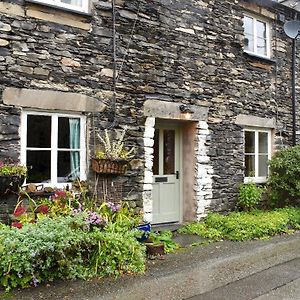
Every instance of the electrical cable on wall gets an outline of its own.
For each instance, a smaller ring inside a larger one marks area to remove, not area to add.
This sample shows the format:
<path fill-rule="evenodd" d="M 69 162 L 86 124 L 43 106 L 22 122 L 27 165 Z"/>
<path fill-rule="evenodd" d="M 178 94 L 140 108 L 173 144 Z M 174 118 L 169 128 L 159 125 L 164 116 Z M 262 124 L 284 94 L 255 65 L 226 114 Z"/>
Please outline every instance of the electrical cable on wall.
<path fill-rule="evenodd" d="M 121 62 L 119 70 L 117 72 L 117 56 L 116 51 L 117 53 L 116 31 L 116 5 L 115 0 L 112 0 L 112 52 L 113 76 L 112 89 L 113 95 L 111 107 L 111 113 L 109 117 L 110 124 L 102 128 L 110 129 L 114 128 L 117 124 L 116 119 L 116 105 L 117 97 L 116 86 L 118 81 L 120 77 L 120 73 L 122 72 L 126 57 L 128 56 L 129 49 L 131 44 L 136 26 L 138 20 L 138 16 L 140 11 L 140 2 L 138 5 L 136 16 L 131 30 L 130 35 L 126 49 L 122 59 Z"/>

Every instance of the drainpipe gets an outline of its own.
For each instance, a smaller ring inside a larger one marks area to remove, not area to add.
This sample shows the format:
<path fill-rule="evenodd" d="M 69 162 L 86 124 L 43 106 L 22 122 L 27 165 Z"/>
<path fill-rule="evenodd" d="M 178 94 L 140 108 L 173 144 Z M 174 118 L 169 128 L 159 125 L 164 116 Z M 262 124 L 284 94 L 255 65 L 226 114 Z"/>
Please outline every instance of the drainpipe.
<path fill-rule="evenodd" d="M 296 144 L 296 43 L 297 37 L 292 40 L 292 121 L 293 125 L 292 132 L 292 143 L 294 147 Z"/>

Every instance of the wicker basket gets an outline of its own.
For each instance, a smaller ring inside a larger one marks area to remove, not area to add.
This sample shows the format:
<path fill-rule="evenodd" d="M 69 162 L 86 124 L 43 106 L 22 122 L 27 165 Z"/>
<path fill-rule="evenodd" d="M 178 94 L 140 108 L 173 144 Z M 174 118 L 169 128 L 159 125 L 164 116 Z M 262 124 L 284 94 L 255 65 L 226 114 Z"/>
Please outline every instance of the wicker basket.
<path fill-rule="evenodd" d="M 96 173 L 109 174 L 114 174 L 118 175 L 125 174 L 127 170 L 128 166 L 128 161 L 124 160 L 118 160 L 98 159 L 93 159 L 92 162 L 92 168 Z"/>

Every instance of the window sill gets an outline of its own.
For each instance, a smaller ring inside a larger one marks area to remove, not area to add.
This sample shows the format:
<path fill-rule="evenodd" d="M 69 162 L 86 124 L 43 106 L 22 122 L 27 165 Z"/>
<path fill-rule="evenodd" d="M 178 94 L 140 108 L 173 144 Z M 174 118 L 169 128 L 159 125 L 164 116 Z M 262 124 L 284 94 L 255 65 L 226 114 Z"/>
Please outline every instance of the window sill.
<path fill-rule="evenodd" d="M 272 64 L 276 64 L 276 60 L 274 60 L 268 57 L 258 55 L 254 53 L 250 52 L 244 51 L 244 55 L 249 58 L 255 59 L 265 63 Z"/>
<path fill-rule="evenodd" d="M 262 184 L 267 182 L 267 177 L 245 177 L 244 179 L 244 183 L 253 183 Z"/>
<path fill-rule="evenodd" d="M 41 3 L 40 1 L 32 0 L 25 0 L 26 2 L 31 3 L 38 5 L 42 7 L 47 7 L 55 9 L 58 9 L 62 11 L 70 13 L 84 16 L 89 17 L 92 15 L 91 12 L 87 12 L 80 10 L 63 7 L 58 5 L 54 5 L 46 3 Z"/>

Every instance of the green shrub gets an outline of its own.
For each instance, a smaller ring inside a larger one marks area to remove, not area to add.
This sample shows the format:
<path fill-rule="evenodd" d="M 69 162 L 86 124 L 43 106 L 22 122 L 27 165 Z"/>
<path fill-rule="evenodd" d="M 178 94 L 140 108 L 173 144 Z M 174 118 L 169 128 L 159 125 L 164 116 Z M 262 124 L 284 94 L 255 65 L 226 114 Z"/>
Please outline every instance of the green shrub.
<path fill-rule="evenodd" d="M 268 180 L 268 185 L 270 188 L 270 199 L 273 205 L 273 206 L 277 206 L 282 207 L 290 203 L 295 204 L 295 200 L 300 199 L 300 146 L 296 146 L 283 150 L 276 153 L 273 158 L 269 161 L 270 173 L 271 173 Z"/>
<path fill-rule="evenodd" d="M 261 200 L 263 192 L 264 192 L 264 188 L 257 186 L 253 181 L 252 183 L 242 184 L 240 185 L 239 189 L 237 205 L 237 208 L 241 210 L 248 211 L 258 207 L 258 205 Z"/>
<path fill-rule="evenodd" d="M 104 231 L 95 230 L 93 234 L 94 238 L 98 241 L 96 249 L 94 252 L 92 259 L 93 274 L 103 276 L 107 275 L 116 276 L 122 275 L 124 273 L 139 273 L 145 271 L 145 246 L 137 241 L 136 236 L 139 232 L 120 230 L 122 231 L 116 231 L 114 226 L 107 226 Z"/>
<path fill-rule="evenodd" d="M 285 208 L 283 209 L 279 209 L 267 212 L 266 211 L 254 210 L 250 212 L 233 212 L 225 216 L 215 213 L 211 213 L 205 218 L 203 222 L 195 222 L 187 225 L 180 229 L 180 233 L 191 234 L 196 234 L 214 241 L 225 239 L 236 241 L 242 241 L 256 238 L 261 239 L 282 233 L 288 233 L 293 232 L 293 229 L 300 229 L 300 208 Z"/>
<path fill-rule="evenodd" d="M 51 281 L 55 279 L 64 279 L 87 278 L 98 275 L 119 275 L 123 273 L 142 272 L 145 266 L 145 247 L 138 243 L 135 237 L 137 233 L 128 229 L 117 230 L 122 227 L 110 223 L 103 230 L 85 221 L 87 215 L 83 213 L 75 216 L 62 216 L 54 218 L 47 217 L 40 219 L 34 224 L 26 224 L 20 229 L 0 225 L 0 284 L 8 290 L 17 286 L 26 287 L 47 281 Z"/>
<path fill-rule="evenodd" d="M 44 281 L 50 281 L 59 278 L 73 279 L 76 278 L 84 278 L 87 264 L 85 260 L 88 256 L 89 247 L 86 245 L 94 243 L 90 238 L 87 231 L 82 230 L 83 221 L 78 218 L 65 217 L 67 218 L 58 218 L 54 220 L 49 218 L 42 219 L 36 224 L 30 224 L 26 225 L 21 229 L 7 227 L 0 230 L 0 282 L 4 287 L 9 288 L 19 286 L 24 287 Z"/>

